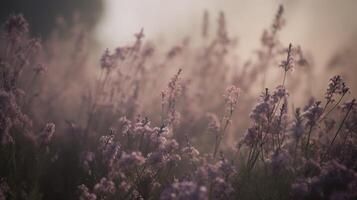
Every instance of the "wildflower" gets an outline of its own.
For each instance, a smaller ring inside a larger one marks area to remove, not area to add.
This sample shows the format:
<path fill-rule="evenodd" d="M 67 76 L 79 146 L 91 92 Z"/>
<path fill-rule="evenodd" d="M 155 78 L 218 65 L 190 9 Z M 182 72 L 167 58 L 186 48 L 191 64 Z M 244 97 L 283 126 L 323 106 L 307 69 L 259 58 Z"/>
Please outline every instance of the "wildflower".
<path fill-rule="evenodd" d="M 337 75 L 333 77 L 330 80 L 329 86 L 325 94 L 325 98 L 328 102 L 332 102 L 334 101 L 333 96 L 336 94 L 344 95 L 345 94 L 349 91 L 349 88 L 346 86 L 344 81 L 342 80 L 341 76 Z"/>
<path fill-rule="evenodd" d="M 279 100 L 284 98 L 288 97 L 288 93 L 283 85 L 280 85 L 276 87 L 272 95 L 271 96 L 272 102 L 274 103 L 278 103 Z"/>
<path fill-rule="evenodd" d="M 226 22 L 226 21 L 225 17 L 224 12 L 221 11 L 219 15 L 218 21 L 217 38 L 220 43 L 224 44 L 228 44 L 230 40 L 227 33 Z"/>
<path fill-rule="evenodd" d="M 323 108 L 320 106 L 321 102 L 317 101 L 311 106 L 303 113 L 303 117 L 307 120 L 306 125 L 311 127 L 315 125 L 318 119 L 319 119 L 323 112 Z"/>
<path fill-rule="evenodd" d="M 51 123 L 47 123 L 44 129 L 40 135 L 38 136 L 38 140 L 41 145 L 48 145 L 50 142 L 55 132 L 55 124 Z"/>
<path fill-rule="evenodd" d="M 182 72 L 182 69 L 179 69 L 178 73 L 174 76 L 168 84 L 166 91 L 162 92 L 162 109 L 164 109 L 164 105 L 167 104 L 167 110 L 168 124 L 177 124 L 179 121 L 180 114 L 176 111 L 176 102 L 178 97 L 181 93 L 182 91 L 182 87 L 180 81 L 180 76 Z"/>
<path fill-rule="evenodd" d="M 234 191 L 230 183 L 223 179 L 224 178 L 218 177 L 213 181 L 213 192 L 212 190 L 213 199 L 218 199 L 216 200 L 223 199 L 231 199 Z"/>
<path fill-rule="evenodd" d="M 280 65 L 280 67 L 282 67 L 283 68 L 285 72 L 287 72 L 292 69 L 293 69 L 293 63 L 294 59 L 292 55 L 293 50 L 292 49 L 292 45 L 290 42 L 288 49 L 286 50 L 287 52 L 287 56 L 285 61 L 284 59 Z"/>
<path fill-rule="evenodd" d="M 80 195 L 79 200 L 96 200 L 97 198 L 97 196 L 93 193 L 90 192 L 88 188 L 84 185 L 83 184 L 78 187 L 80 191 Z"/>
<path fill-rule="evenodd" d="M 327 162 L 323 167 L 321 172 L 318 176 L 314 176 L 311 180 L 310 184 L 310 196 L 319 199 L 326 199 L 329 197 L 333 196 L 337 193 L 342 192 L 349 196 L 351 194 L 353 195 L 354 191 L 353 187 L 356 183 L 357 177 L 356 173 L 352 170 L 347 169 L 346 166 L 339 163 L 335 160 Z"/>
<path fill-rule="evenodd" d="M 203 38 L 207 38 L 209 35 L 209 12 L 206 10 L 205 10 L 203 15 L 202 24 L 201 34 Z"/>
<path fill-rule="evenodd" d="M 104 161 L 109 165 L 107 166 L 111 167 L 116 159 L 116 158 L 120 156 L 120 145 L 114 142 L 114 135 L 111 135 L 107 136 L 101 136 L 100 141 L 99 149 L 101 152 L 104 158 Z"/>
<path fill-rule="evenodd" d="M 179 69 L 178 73 L 174 75 L 175 76 L 171 78 L 171 80 L 168 84 L 167 90 L 166 93 L 167 94 L 169 99 L 167 100 L 172 100 L 176 98 L 181 92 L 182 87 L 179 81 L 180 81 L 180 76 L 182 72 L 182 69 Z"/>
<path fill-rule="evenodd" d="M 239 94 L 240 92 L 238 88 L 232 85 L 233 86 L 228 87 L 226 90 L 224 95 L 223 95 L 227 104 L 231 106 L 233 108 L 235 107 L 238 101 Z"/>
<path fill-rule="evenodd" d="M 231 162 L 229 162 L 227 158 L 226 159 L 222 153 L 220 159 L 220 160 L 217 164 L 218 169 L 227 177 L 235 173 L 236 171 L 235 167 L 234 166 Z"/>
<path fill-rule="evenodd" d="M 219 134 L 221 127 L 220 121 L 219 120 L 217 116 L 218 115 L 216 115 L 212 113 L 208 113 L 210 114 L 207 114 L 208 120 L 209 118 L 208 130 L 216 135 L 217 134 Z"/>
<path fill-rule="evenodd" d="M 278 9 L 278 13 L 277 11 L 274 21 L 272 25 L 273 30 L 276 32 L 276 31 L 281 29 L 284 25 L 285 24 L 285 20 L 282 17 L 284 12 L 284 8 L 281 4 Z"/>
<path fill-rule="evenodd" d="M 84 151 L 86 152 L 82 152 L 81 158 L 81 162 L 83 169 L 87 171 L 91 174 L 90 168 L 90 164 L 94 161 L 95 157 L 95 154 L 94 153 L 89 151 Z"/>
<path fill-rule="evenodd" d="M 150 165 L 160 167 L 164 166 L 168 161 L 168 155 L 165 153 L 161 151 L 157 151 L 155 152 L 149 153 L 147 157 L 147 161 Z"/>
<path fill-rule="evenodd" d="M 303 134 L 305 130 L 304 129 L 303 123 L 303 119 L 301 115 L 300 108 L 297 108 L 295 112 L 294 118 L 295 117 L 293 124 L 292 122 L 291 131 L 292 135 L 296 140 L 300 138 Z"/>
<path fill-rule="evenodd" d="M 168 160 L 167 162 L 171 165 L 177 165 L 178 162 L 181 161 L 181 156 L 178 154 L 169 154 L 169 156 L 167 160 Z"/>
<path fill-rule="evenodd" d="M 115 192 L 115 186 L 113 181 L 106 179 L 108 178 L 103 177 L 103 179 L 102 177 L 99 183 L 98 183 L 94 186 L 94 190 L 99 193 L 106 194 L 114 194 Z"/>
<path fill-rule="evenodd" d="M 188 156 L 189 158 L 193 160 L 197 160 L 197 159 L 200 154 L 198 150 L 191 145 L 189 145 L 187 146 L 183 148 L 182 148 L 181 152 L 182 151 L 184 155 Z"/>
<path fill-rule="evenodd" d="M 169 153 L 173 151 L 178 149 L 179 145 L 175 139 L 171 139 L 167 140 L 165 143 L 161 143 L 163 144 L 159 146 L 159 149 L 164 151 L 165 152 Z"/>
<path fill-rule="evenodd" d="M 108 70 L 109 71 L 115 67 L 115 61 L 113 57 L 110 53 L 109 49 L 106 49 L 104 53 L 101 58 L 100 63 L 101 61 L 101 68 L 104 69 Z"/>
<path fill-rule="evenodd" d="M 270 162 L 273 172 L 278 172 L 281 170 L 285 169 L 289 169 L 289 165 L 291 160 L 291 158 L 288 152 L 286 151 L 280 150 L 276 150 L 272 155 L 270 159 Z"/>
<path fill-rule="evenodd" d="M 126 153 L 124 151 L 119 161 L 119 164 L 125 168 L 129 168 L 139 166 L 144 164 L 145 163 L 145 159 L 142 155 L 141 152 L 138 152 Z"/>
<path fill-rule="evenodd" d="M 131 186 L 127 181 L 124 180 L 122 181 L 121 182 L 118 187 L 118 188 L 121 192 L 126 193 L 129 191 Z"/>
<path fill-rule="evenodd" d="M 204 182 L 206 181 L 210 181 L 220 176 L 219 167 L 219 165 L 212 164 L 205 161 L 199 166 L 195 173 L 196 176 L 198 180 L 200 180 Z"/>
<path fill-rule="evenodd" d="M 248 146 L 252 146 L 251 147 L 258 141 L 260 133 L 259 135 L 259 128 L 257 126 L 253 126 L 253 127 L 248 128 L 243 137 L 243 141 L 242 142 Z"/>
<path fill-rule="evenodd" d="M 260 102 L 259 102 L 255 105 L 250 114 L 250 118 L 254 121 L 258 123 L 260 123 L 264 122 L 268 120 L 267 117 L 268 117 L 271 110 L 271 104 L 267 101 L 262 101 Z"/>
<path fill-rule="evenodd" d="M 132 125 L 131 126 L 131 121 L 129 120 L 124 116 L 125 117 L 121 117 L 118 121 L 119 123 L 122 127 L 122 132 L 123 134 L 127 134 L 130 129 L 131 129 Z"/>
<path fill-rule="evenodd" d="M 12 40 L 18 40 L 20 36 L 22 36 L 27 33 L 28 33 L 29 29 L 29 25 L 25 18 L 21 14 L 19 15 L 10 15 L 10 16 L 5 23 L 5 25 L 4 27 L 8 37 Z"/>
<path fill-rule="evenodd" d="M 170 187 L 166 188 L 162 193 L 160 197 L 161 200 L 204 200 L 208 199 L 207 196 L 207 191 L 206 187 L 197 185 L 196 183 L 188 181 L 184 181 L 180 182 L 177 182 L 173 183 Z"/>

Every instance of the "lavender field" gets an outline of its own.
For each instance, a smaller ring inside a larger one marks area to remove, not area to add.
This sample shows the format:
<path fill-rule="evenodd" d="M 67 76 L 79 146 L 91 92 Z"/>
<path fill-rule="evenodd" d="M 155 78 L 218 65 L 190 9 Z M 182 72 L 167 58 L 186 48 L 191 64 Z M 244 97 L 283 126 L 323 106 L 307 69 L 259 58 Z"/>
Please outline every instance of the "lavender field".
<path fill-rule="evenodd" d="M 270 18 L 270 24 L 266 24 L 259 40 L 259 48 L 252 53 L 249 59 L 243 59 L 237 54 L 241 38 L 229 32 L 229 25 L 235 23 L 227 20 L 224 12 L 214 13 L 202 10 L 199 31 L 167 46 L 156 40 L 146 39 L 145 24 L 123 45 L 113 48 L 101 49 L 99 54 L 91 42 L 92 38 L 81 24 L 69 25 L 60 16 L 55 22 L 56 27 L 44 40 L 32 33 L 32 26 L 21 13 L 10 14 L 1 24 L 0 39 L 0 200 L 39 200 L 43 199 L 58 200 L 129 200 L 133 199 L 188 200 L 269 199 L 329 199 L 334 200 L 357 199 L 357 102 L 354 98 L 357 85 L 353 77 L 356 72 L 355 49 L 336 49 L 336 54 L 330 58 L 329 65 L 316 72 L 314 60 L 318 56 L 305 51 L 293 38 L 287 43 L 281 40 L 280 34 L 289 22 L 285 17 L 288 10 L 281 4 Z M 336 66 L 345 66 L 347 70 L 336 70 Z"/>

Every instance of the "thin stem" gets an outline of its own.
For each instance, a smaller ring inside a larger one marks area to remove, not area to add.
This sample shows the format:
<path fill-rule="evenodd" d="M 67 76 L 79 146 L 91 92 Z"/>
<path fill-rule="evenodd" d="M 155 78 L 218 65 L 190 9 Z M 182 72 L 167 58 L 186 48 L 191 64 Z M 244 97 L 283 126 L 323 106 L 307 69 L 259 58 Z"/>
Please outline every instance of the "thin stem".
<path fill-rule="evenodd" d="M 319 122 L 326 118 L 340 103 L 345 95 L 346 94 L 343 94 L 335 105 L 319 120 Z M 325 111 L 326 106 L 327 107 L 326 105 L 323 111 Z"/>
<path fill-rule="evenodd" d="M 344 124 L 349 115 L 349 114 L 353 107 L 355 100 L 356 99 L 354 99 L 349 107 L 347 112 L 339 126 L 339 127 L 334 136 L 328 147 L 327 151 L 325 152 L 324 156 L 323 156 L 321 161 L 323 161 L 329 153 L 336 139 Z"/>
<path fill-rule="evenodd" d="M 305 151 L 305 156 L 307 159 L 308 155 L 308 150 L 310 142 L 311 133 L 314 126 L 315 125 L 311 125 L 308 133 L 308 137 L 306 142 Z"/>

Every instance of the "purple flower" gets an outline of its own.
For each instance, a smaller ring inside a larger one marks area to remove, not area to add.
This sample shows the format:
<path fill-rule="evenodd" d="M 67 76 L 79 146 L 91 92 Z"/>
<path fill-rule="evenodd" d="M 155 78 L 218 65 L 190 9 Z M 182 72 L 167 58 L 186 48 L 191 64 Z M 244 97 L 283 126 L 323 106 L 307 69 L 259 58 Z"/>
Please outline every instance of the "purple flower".
<path fill-rule="evenodd" d="M 325 94 L 325 99 L 330 102 L 332 102 L 334 101 L 333 97 L 335 94 L 339 94 L 343 95 L 347 93 L 349 90 L 349 88 L 344 84 L 346 83 L 342 80 L 341 76 L 337 75 L 333 77 L 330 80 L 329 86 Z"/>
<path fill-rule="evenodd" d="M 322 103 L 318 101 L 318 102 L 313 103 L 303 114 L 303 116 L 307 121 L 306 125 L 311 127 L 315 125 L 318 119 L 319 119 L 323 112 L 323 108 L 319 105 Z"/>
<path fill-rule="evenodd" d="M 41 134 L 38 136 L 38 140 L 41 145 L 48 145 L 50 142 L 55 132 L 55 124 L 53 123 L 47 123 Z"/>
<path fill-rule="evenodd" d="M 100 61 L 101 63 L 101 68 L 104 69 L 108 70 L 108 71 L 114 68 L 115 66 L 115 60 L 113 56 L 112 54 L 111 56 L 109 49 L 106 49 L 102 56 Z"/>
<path fill-rule="evenodd" d="M 294 59 L 292 55 L 293 52 L 292 45 L 290 42 L 288 49 L 286 50 L 287 54 L 286 60 L 282 61 L 281 65 L 279 66 L 283 68 L 285 72 L 287 72 L 292 69 L 293 69 L 293 63 Z"/>
<path fill-rule="evenodd" d="M 200 154 L 198 150 L 191 145 L 189 145 L 185 147 L 181 150 L 184 156 L 188 157 L 190 160 L 194 161 L 198 161 L 198 157 Z"/>
<path fill-rule="evenodd" d="M 233 85 L 226 88 L 224 95 L 223 95 L 225 99 L 227 104 L 230 105 L 235 106 L 237 104 L 240 91 L 239 90 L 236 86 Z"/>
<path fill-rule="evenodd" d="M 142 155 L 141 152 L 138 152 L 126 153 L 124 151 L 119 161 L 119 163 L 122 167 L 126 168 L 130 168 L 140 166 L 144 164 L 145 163 L 145 159 Z"/>
<path fill-rule="evenodd" d="M 100 138 L 100 142 L 99 149 L 101 152 L 104 158 L 104 160 L 108 165 L 110 167 L 112 166 L 114 162 L 120 154 L 120 145 L 114 142 L 114 135 L 111 135 L 107 136 L 101 136 Z"/>
<path fill-rule="evenodd" d="M 80 192 L 80 195 L 79 200 L 96 200 L 97 198 L 97 196 L 93 193 L 90 192 L 88 188 L 84 185 L 83 184 L 78 187 Z"/>
<path fill-rule="evenodd" d="M 21 14 L 19 15 L 11 15 L 7 20 L 4 27 L 6 32 L 11 40 L 18 40 L 20 36 L 24 35 L 24 34 L 28 33 L 29 29 L 29 25 L 25 18 Z"/>
<path fill-rule="evenodd" d="M 303 119 L 301 115 L 300 108 L 297 108 L 295 112 L 295 118 L 292 124 L 291 129 L 292 136 L 296 139 L 300 139 L 303 134 L 305 130 L 304 131 Z"/>
<path fill-rule="evenodd" d="M 212 113 L 208 113 L 207 116 L 207 117 L 209 121 L 208 126 L 208 130 L 214 134 L 216 135 L 219 134 L 221 127 L 220 121 L 219 120 L 217 116 L 218 115 L 216 115 Z"/>
<path fill-rule="evenodd" d="M 94 187 L 94 191 L 98 192 L 96 193 L 107 194 L 114 194 L 115 192 L 115 186 L 113 181 L 106 179 L 108 178 L 102 177 L 104 178 L 101 178 L 100 182 L 95 185 Z"/>
<path fill-rule="evenodd" d="M 208 199 L 207 195 L 207 191 L 206 187 L 202 186 L 200 186 L 197 184 L 193 182 L 188 181 L 184 181 L 182 182 L 176 182 L 174 183 L 169 187 L 163 191 L 160 197 L 161 200 L 206 200 Z"/>
<path fill-rule="evenodd" d="M 90 173 L 91 173 L 90 168 L 90 164 L 94 161 L 95 157 L 95 154 L 94 153 L 89 151 L 84 151 L 86 152 L 82 152 L 81 157 L 81 162 L 83 169 Z"/>
<path fill-rule="evenodd" d="M 212 194 L 213 198 L 212 199 L 220 200 L 223 199 L 232 199 L 232 195 L 234 190 L 233 189 L 230 183 L 228 182 L 224 179 L 220 177 L 217 177 L 213 182 L 213 189 Z"/>

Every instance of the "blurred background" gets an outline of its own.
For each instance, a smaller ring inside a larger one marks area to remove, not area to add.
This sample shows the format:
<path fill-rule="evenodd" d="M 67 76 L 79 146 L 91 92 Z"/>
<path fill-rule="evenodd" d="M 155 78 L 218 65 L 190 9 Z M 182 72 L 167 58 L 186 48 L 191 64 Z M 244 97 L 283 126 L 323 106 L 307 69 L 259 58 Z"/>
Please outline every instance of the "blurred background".
<path fill-rule="evenodd" d="M 336 70 L 347 71 L 344 69 L 339 69 L 341 61 L 346 66 L 346 58 L 341 59 L 337 52 L 345 51 L 343 54 L 353 54 L 356 45 L 357 31 L 357 23 L 356 16 L 357 2 L 353 0 L 336 1 L 332 0 L 299 1 L 293 0 L 218 0 L 168 0 L 164 1 L 156 0 L 53 0 L 3 0 L 0 7 L 0 20 L 4 21 L 11 13 L 22 13 L 30 21 L 32 33 L 44 39 L 48 38 L 58 23 L 66 23 L 67 27 L 79 24 L 85 28 L 91 43 L 95 44 L 94 49 L 100 52 L 107 47 L 112 48 L 125 44 L 133 40 L 133 34 L 144 28 L 146 39 L 154 40 L 162 45 L 169 45 L 187 36 L 200 33 L 202 15 L 204 10 L 209 11 L 214 20 L 220 11 L 224 11 L 228 22 L 228 29 L 230 34 L 239 38 L 239 46 L 236 50 L 241 59 L 248 59 L 259 46 L 263 29 L 269 26 L 275 14 L 279 4 L 283 4 L 285 8 L 286 27 L 282 31 L 280 37 L 284 44 L 292 43 L 301 45 L 304 51 L 314 55 L 314 64 L 318 70 L 324 70 L 323 67 L 337 68 Z M 349 66 L 348 71 L 354 70 L 357 66 Z M 355 63 L 348 59 L 348 63 Z M 352 76 L 348 72 L 345 76 Z"/>

